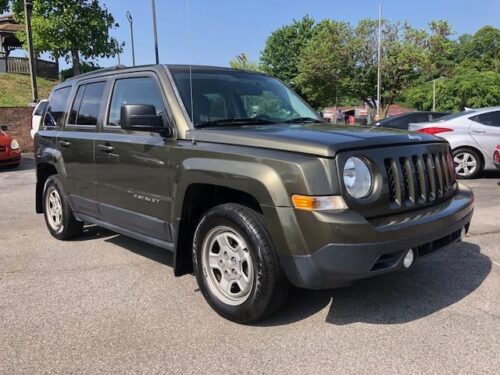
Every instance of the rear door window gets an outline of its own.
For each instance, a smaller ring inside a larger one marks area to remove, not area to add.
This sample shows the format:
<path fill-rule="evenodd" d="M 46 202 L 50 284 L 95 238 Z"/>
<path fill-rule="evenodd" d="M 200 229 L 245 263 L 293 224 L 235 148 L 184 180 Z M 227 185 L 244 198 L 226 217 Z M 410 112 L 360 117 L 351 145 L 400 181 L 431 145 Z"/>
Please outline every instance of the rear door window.
<path fill-rule="evenodd" d="M 494 111 L 492 112 L 480 114 L 471 118 L 474 121 L 480 123 L 484 125 L 499 127 L 500 127 L 500 111 Z"/>
<path fill-rule="evenodd" d="M 105 86 L 105 82 L 95 82 L 82 85 L 78 89 L 73 104 L 67 124 L 89 126 L 96 126 L 98 120 L 102 105 Z"/>
<path fill-rule="evenodd" d="M 51 96 L 44 119 L 44 125 L 47 127 L 61 127 L 63 123 L 65 115 L 66 115 L 68 99 L 70 95 L 71 89 L 70 85 L 67 87 L 61 88 L 54 91 Z"/>

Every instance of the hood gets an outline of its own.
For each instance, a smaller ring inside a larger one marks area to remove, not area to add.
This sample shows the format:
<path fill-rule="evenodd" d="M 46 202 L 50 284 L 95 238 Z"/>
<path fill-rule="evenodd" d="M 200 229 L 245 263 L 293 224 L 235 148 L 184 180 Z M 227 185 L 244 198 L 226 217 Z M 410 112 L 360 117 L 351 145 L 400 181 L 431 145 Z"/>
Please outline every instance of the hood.
<path fill-rule="evenodd" d="M 232 127 L 207 128 L 188 131 L 188 138 L 192 139 L 194 133 L 196 141 L 264 148 L 295 152 L 326 157 L 333 157 L 342 150 L 357 148 L 365 148 L 377 146 L 391 146 L 429 142 L 443 142 L 436 137 L 426 134 L 415 134 L 405 131 L 394 129 L 359 126 L 343 126 L 328 124 L 307 124 L 303 125 L 293 124 L 275 124 L 271 125 L 252 125 Z"/>

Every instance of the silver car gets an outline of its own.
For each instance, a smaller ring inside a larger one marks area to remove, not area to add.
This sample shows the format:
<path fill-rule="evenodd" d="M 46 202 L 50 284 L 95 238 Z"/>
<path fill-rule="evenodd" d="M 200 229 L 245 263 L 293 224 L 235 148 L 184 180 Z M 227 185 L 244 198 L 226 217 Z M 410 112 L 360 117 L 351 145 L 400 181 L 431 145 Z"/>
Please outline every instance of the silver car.
<path fill-rule="evenodd" d="M 409 130 L 432 134 L 444 138 L 450 143 L 453 153 L 456 173 L 459 178 L 473 178 L 477 176 L 484 170 L 496 170 L 493 160 L 493 155 L 496 147 L 500 142 L 500 107 L 489 107 L 491 108 L 472 109 L 442 117 L 435 121 L 427 123 L 418 123 L 409 125 Z"/>

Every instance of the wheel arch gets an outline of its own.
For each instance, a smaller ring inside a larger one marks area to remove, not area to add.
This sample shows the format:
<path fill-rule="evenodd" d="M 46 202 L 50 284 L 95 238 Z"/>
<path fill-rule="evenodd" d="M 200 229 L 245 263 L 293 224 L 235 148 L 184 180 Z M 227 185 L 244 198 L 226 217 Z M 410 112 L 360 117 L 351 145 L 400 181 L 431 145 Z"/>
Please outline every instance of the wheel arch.
<path fill-rule="evenodd" d="M 179 276 L 192 272 L 191 245 L 194 231 L 199 220 L 204 213 L 211 208 L 224 203 L 237 203 L 251 208 L 263 214 L 263 206 L 272 206 L 289 205 L 287 192 L 278 174 L 271 167 L 260 164 L 222 160 L 193 159 L 185 161 L 178 171 L 173 196 L 174 203 L 171 221 L 174 225 L 173 230 L 175 234 L 174 273 Z"/>

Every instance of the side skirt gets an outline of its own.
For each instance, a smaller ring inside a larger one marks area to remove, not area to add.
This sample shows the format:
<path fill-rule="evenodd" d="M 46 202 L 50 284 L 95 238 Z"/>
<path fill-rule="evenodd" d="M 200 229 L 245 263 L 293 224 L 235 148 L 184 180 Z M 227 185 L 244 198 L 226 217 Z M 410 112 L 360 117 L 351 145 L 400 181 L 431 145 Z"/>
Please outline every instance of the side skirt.
<path fill-rule="evenodd" d="M 150 237 L 140 233 L 115 225 L 108 223 L 87 215 L 79 213 L 74 213 L 75 218 L 80 221 L 87 222 L 94 224 L 109 230 L 147 243 L 156 246 L 166 249 L 174 253 L 175 248 L 174 243 Z"/>

